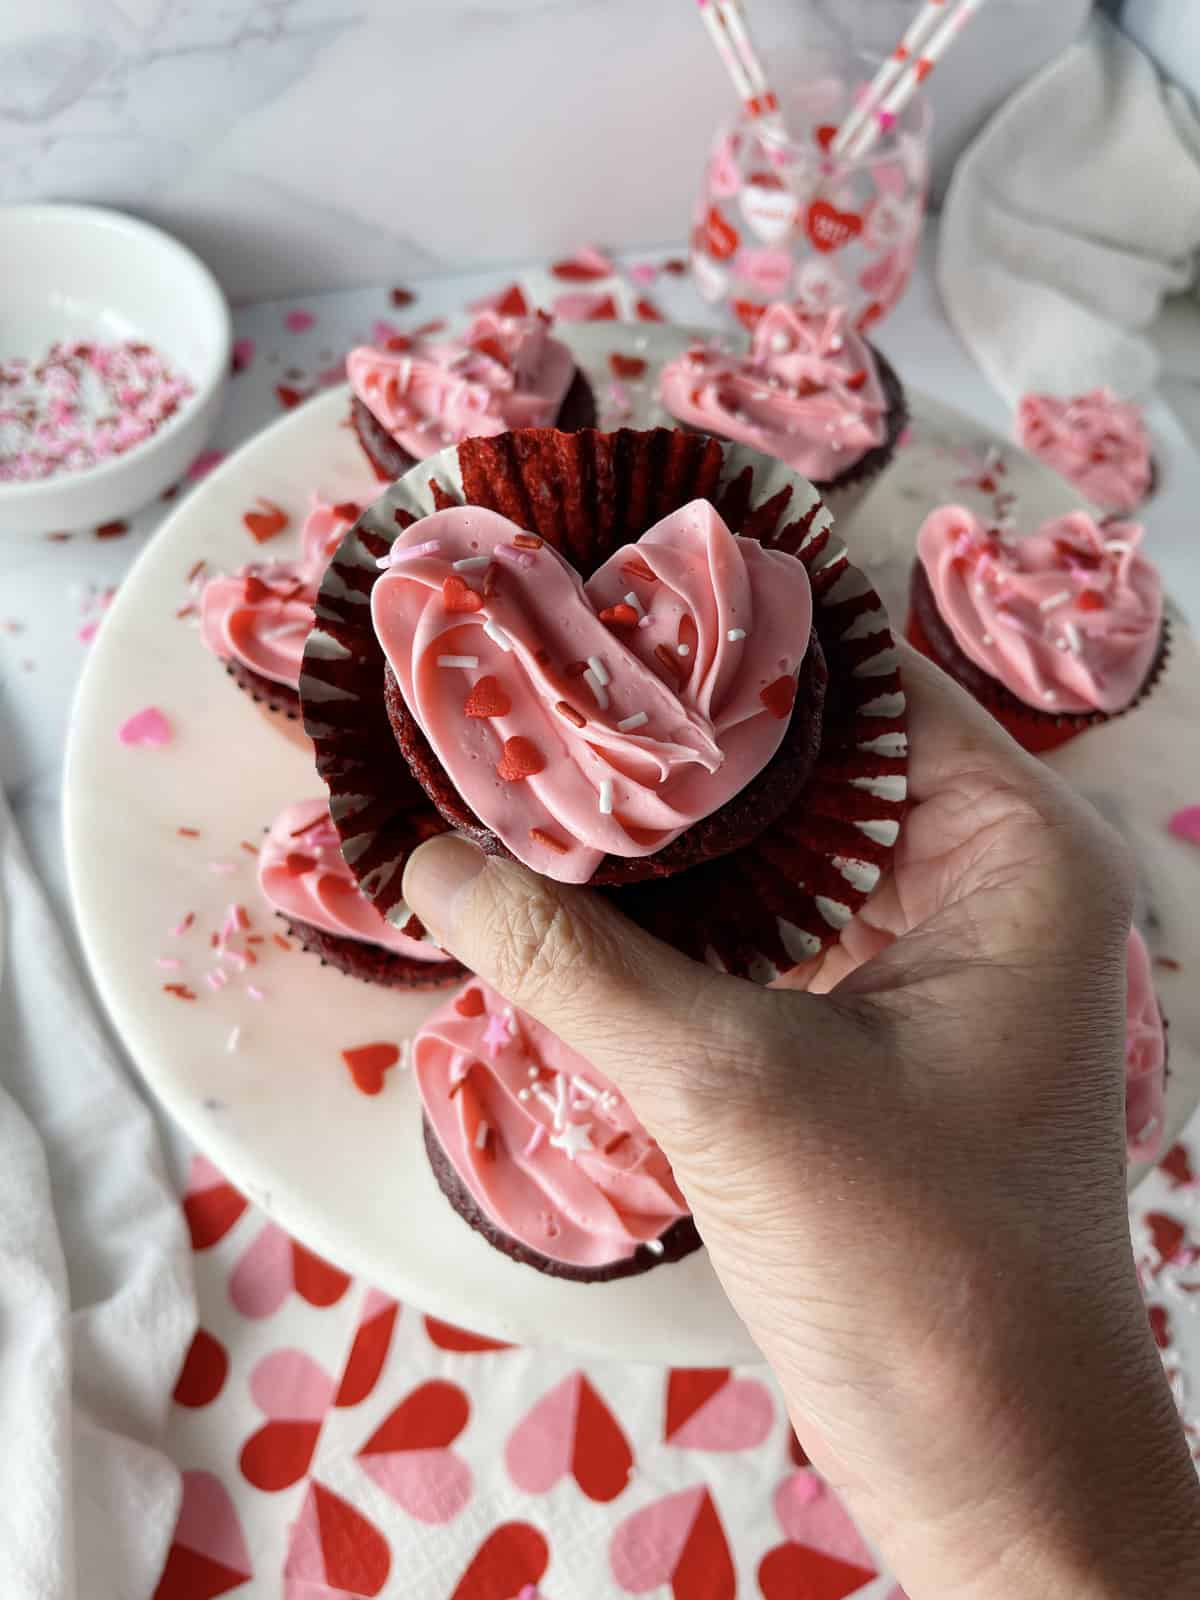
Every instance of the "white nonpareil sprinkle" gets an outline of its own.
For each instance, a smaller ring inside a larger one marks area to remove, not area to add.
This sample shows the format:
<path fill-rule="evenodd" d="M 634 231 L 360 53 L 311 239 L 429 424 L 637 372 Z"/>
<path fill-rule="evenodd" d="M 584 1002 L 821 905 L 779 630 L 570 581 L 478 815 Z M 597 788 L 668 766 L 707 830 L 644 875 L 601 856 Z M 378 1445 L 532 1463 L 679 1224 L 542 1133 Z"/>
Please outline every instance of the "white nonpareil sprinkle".
<path fill-rule="evenodd" d="M 613 813 L 613 784 L 611 779 L 606 778 L 601 781 L 598 799 L 599 810 L 602 814 L 609 815 Z"/>
<path fill-rule="evenodd" d="M 676 652 L 679 656 L 684 657 L 690 655 L 690 646 L 684 643 L 679 643 L 676 647 Z"/>
<path fill-rule="evenodd" d="M 457 571 L 482 569 L 490 565 L 490 556 L 480 555 L 459 559 L 452 563 L 453 569 Z"/>
<path fill-rule="evenodd" d="M 645 1241 L 646 1248 L 653 1254 L 657 1255 L 661 1255 L 665 1252 L 665 1247 L 660 1239 L 655 1238 Z"/>
<path fill-rule="evenodd" d="M 639 599 L 635 593 L 630 591 L 623 596 L 624 602 L 630 605 L 637 613 L 639 620 L 644 616 L 644 609 Z"/>
<path fill-rule="evenodd" d="M 1063 629 L 1066 645 L 1072 653 L 1077 656 L 1081 655 L 1083 646 L 1082 637 L 1078 628 L 1072 621 L 1068 620 L 1063 623 Z"/>
<path fill-rule="evenodd" d="M 1038 602 L 1040 611 L 1048 611 L 1070 601 L 1072 597 L 1070 590 L 1060 590 Z"/>
<path fill-rule="evenodd" d="M 441 655 L 436 658 L 438 667 L 472 669 L 479 666 L 479 657 L 472 655 Z"/>
<path fill-rule="evenodd" d="M 607 709 L 609 705 L 609 697 L 606 689 L 590 666 L 582 675 L 588 684 L 600 709 Z"/>
<path fill-rule="evenodd" d="M 617 730 L 628 732 L 645 725 L 649 719 L 647 714 L 643 711 L 639 711 L 617 722 Z"/>
<path fill-rule="evenodd" d="M 981 641 L 984 646 L 990 646 L 994 644 L 994 638 L 990 633 L 986 633 L 981 636 Z"/>
<path fill-rule="evenodd" d="M 746 638 L 746 630 L 736 627 L 727 630 L 727 640 L 732 643 L 740 642 Z"/>
<path fill-rule="evenodd" d="M 1118 539 L 1106 541 L 1106 549 L 1111 552 L 1115 552 L 1121 554 L 1130 552 L 1133 548 L 1133 544 L 1128 541 Z"/>
<path fill-rule="evenodd" d="M 531 1092 L 527 1087 L 523 1087 L 518 1092 L 517 1099 L 522 1102 L 528 1102 L 531 1097 Z"/>
<path fill-rule="evenodd" d="M 532 1080 L 539 1078 L 539 1068 L 535 1065 L 531 1064 L 527 1070 L 527 1076 Z"/>
<path fill-rule="evenodd" d="M 592 655 L 587 658 L 589 666 L 602 686 L 606 686 L 611 682 L 611 677 L 601 659 L 597 655 Z"/>
<path fill-rule="evenodd" d="M 228 1053 L 234 1053 L 238 1048 L 241 1032 L 241 1025 L 235 1025 L 231 1030 L 226 1041 L 225 1048 Z"/>
<path fill-rule="evenodd" d="M 497 646 L 507 653 L 511 652 L 512 645 L 505 631 L 490 617 L 484 624 L 483 631 Z"/>
<path fill-rule="evenodd" d="M 478 1124 L 474 1140 L 475 1149 L 482 1150 L 486 1145 L 490 1130 L 489 1125 L 486 1121 L 481 1119 Z"/>
<path fill-rule="evenodd" d="M 1051 703 L 1056 699 L 1054 691 L 1046 689 L 1042 693 L 1042 697 L 1044 701 Z"/>

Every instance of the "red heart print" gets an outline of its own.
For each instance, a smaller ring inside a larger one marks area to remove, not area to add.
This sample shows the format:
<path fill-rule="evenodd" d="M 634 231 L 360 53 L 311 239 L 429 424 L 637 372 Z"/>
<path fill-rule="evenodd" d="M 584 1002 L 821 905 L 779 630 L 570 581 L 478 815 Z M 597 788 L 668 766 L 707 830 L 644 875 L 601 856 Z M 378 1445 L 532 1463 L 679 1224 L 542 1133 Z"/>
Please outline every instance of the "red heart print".
<path fill-rule="evenodd" d="M 1145 1224 L 1149 1231 L 1151 1247 L 1156 1257 L 1152 1270 L 1156 1276 L 1176 1256 L 1186 1237 L 1185 1224 L 1173 1217 L 1162 1213 L 1152 1212 L 1146 1215 Z"/>
<path fill-rule="evenodd" d="M 628 1482 L 633 1456 L 625 1436 L 610 1410 L 583 1373 L 576 1371 L 542 1397 L 510 1434 L 505 1449 L 505 1459 L 512 1482 L 527 1494 L 547 1493 L 564 1474 L 572 1475 L 582 1492 L 593 1501 L 606 1503 L 622 1493 Z"/>
<path fill-rule="evenodd" d="M 838 131 L 837 125 L 829 124 L 823 124 L 816 127 L 814 131 L 816 141 L 821 149 L 828 150 Z"/>
<path fill-rule="evenodd" d="M 373 1288 L 368 1291 L 360 1316 L 360 1320 L 333 1404 L 340 1409 L 356 1406 L 372 1392 L 383 1369 L 400 1309 L 399 1304 Z"/>
<path fill-rule="evenodd" d="M 752 333 L 765 312 L 765 306 L 742 299 L 737 299 L 731 302 L 731 307 L 739 322 Z"/>
<path fill-rule="evenodd" d="M 375 1526 L 349 1504 L 319 1483 L 313 1480 L 292 1530 L 284 1568 L 284 1577 L 356 1596 L 373 1597 L 379 1593 L 388 1579 L 392 1560 L 388 1542 Z"/>
<path fill-rule="evenodd" d="M 509 1522 L 496 1527 L 475 1553 L 454 1591 L 451 1600 L 513 1600 L 526 1586 L 537 1585 L 549 1565 L 549 1547 L 543 1534 L 528 1522 Z"/>
<path fill-rule="evenodd" d="M 484 719 L 509 715 L 512 708 L 511 700 L 496 677 L 490 674 L 480 678 L 470 691 L 464 707 L 464 713 L 467 717 Z"/>
<path fill-rule="evenodd" d="M 474 590 L 458 574 L 451 574 L 444 579 L 442 587 L 443 604 L 446 611 L 452 614 L 469 614 L 479 611 L 483 605 L 483 598 Z"/>
<path fill-rule="evenodd" d="M 1172 1341 L 1168 1312 L 1165 1306 L 1159 1305 L 1152 1305 L 1148 1308 L 1148 1317 L 1152 1333 L 1158 1350 L 1166 1350 L 1170 1348 Z"/>
<path fill-rule="evenodd" d="M 857 1592 L 874 1576 L 874 1572 L 830 1557 L 797 1544 L 785 1543 L 768 1552 L 759 1565 L 758 1584 L 765 1600 L 841 1600 Z"/>
<path fill-rule="evenodd" d="M 199 1408 L 212 1402 L 220 1393 L 229 1370 L 229 1357 L 222 1343 L 203 1328 L 198 1328 L 183 1364 L 173 1392 L 174 1403 L 190 1409 Z"/>
<path fill-rule="evenodd" d="M 279 506 L 263 497 L 258 497 L 257 504 L 260 509 L 248 511 L 243 515 L 243 522 L 248 531 L 257 543 L 266 542 L 281 533 L 289 524 L 288 514 Z"/>
<path fill-rule="evenodd" d="M 481 1353 L 513 1349 L 511 1344 L 485 1337 L 427 1315 L 424 1320 L 428 1337 L 438 1348 L 457 1353 Z"/>
<path fill-rule="evenodd" d="M 1198 1181 L 1192 1168 L 1188 1148 L 1180 1143 L 1176 1143 L 1166 1154 L 1160 1164 L 1160 1169 L 1169 1179 L 1173 1188 L 1190 1186 Z"/>
<path fill-rule="evenodd" d="M 333 1401 L 335 1382 L 316 1362 L 299 1350 L 287 1349 L 273 1352 L 258 1362 L 249 1379 L 250 1394 L 268 1421 L 245 1442 L 238 1461 L 246 1481 L 264 1492 L 277 1492 L 299 1481 L 308 1471 L 325 1416 Z"/>
<path fill-rule="evenodd" d="M 321 1422 L 281 1421 L 267 1423 L 245 1442 L 239 1456 L 239 1465 L 243 1475 L 252 1486 L 264 1492 L 277 1492 L 292 1486 L 304 1477 L 311 1463 L 321 1431 Z"/>
<path fill-rule="evenodd" d="M 485 1009 L 485 1001 L 481 990 L 474 985 L 464 990 L 454 1002 L 456 1011 L 465 1018 L 472 1018 L 482 1015 Z"/>
<path fill-rule="evenodd" d="M 718 260 L 728 260 L 734 255 L 740 242 L 739 233 L 721 214 L 715 207 L 710 207 L 704 224 L 703 237 L 708 253 Z"/>
<path fill-rule="evenodd" d="M 774 1422 L 774 1407 L 768 1390 L 753 1378 L 734 1378 L 728 1369 L 673 1370 L 668 1378 L 665 1437 L 674 1447 L 726 1451 L 754 1448 L 765 1440 Z"/>
<path fill-rule="evenodd" d="M 311 1253 L 275 1224 L 267 1223 L 239 1258 L 229 1278 L 229 1295 L 234 1306 L 245 1316 L 256 1319 L 272 1315 L 279 1309 L 293 1289 L 312 1305 L 322 1307 L 337 1303 L 349 1285 L 350 1277 Z"/>
<path fill-rule="evenodd" d="M 192 1161 L 183 1207 L 191 1238 L 192 1250 L 201 1251 L 210 1248 L 228 1233 L 246 1209 L 248 1202 L 205 1157 L 195 1156 Z"/>
<path fill-rule="evenodd" d="M 537 774 L 545 769 L 545 761 L 537 746 L 526 737 L 518 735 L 505 739 L 501 759 L 496 767 L 497 774 L 504 782 L 516 782 Z"/>
<path fill-rule="evenodd" d="M 182 1499 L 172 1544 L 152 1600 L 213 1600 L 251 1579 L 254 1575 L 239 1519 L 225 1487 L 213 1474 L 203 1471 L 185 1471 L 182 1475 Z"/>
<path fill-rule="evenodd" d="M 469 1501 L 474 1482 L 468 1465 L 448 1448 L 466 1426 L 470 1409 L 466 1394 L 456 1385 L 437 1379 L 415 1389 L 384 1421 L 358 1453 L 361 1467 L 386 1494 L 418 1520 L 435 1525 L 451 1520 Z"/>
<path fill-rule="evenodd" d="M 350 1276 L 307 1249 L 296 1240 L 292 1240 L 293 1275 L 296 1292 L 312 1306 L 327 1307 L 337 1302 L 349 1286 Z"/>
<path fill-rule="evenodd" d="M 399 1047 L 392 1042 L 377 1042 L 342 1050 L 341 1055 L 350 1072 L 355 1087 L 365 1094 L 370 1096 L 379 1095 L 384 1085 L 384 1075 L 399 1059 Z"/>
<path fill-rule="evenodd" d="M 796 690 L 796 679 L 790 675 L 785 675 L 778 678 L 760 690 L 760 700 L 771 714 L 781 720 L 789 716 L 794 702 Z"/>
<path fill-rule="evenodd" d="M 660 322 L 665 321 L 664 315 L 654 302 L 645 295 L 637 299 L 635 306 L 635 312 L 638 319 L 643 321 Z"/>
<path fill-rule="evenodd" d="M 862 218 L 857 213 L 840 211 L 826 200 L 817 200 L 809 206 L 806 216 L 805 226 L 809 239 L 817 250 L 826 253 L 840 249 L 860 234 L 863 226 Z"/>
<path fill-rule="evenodd" d="M 673 1600 L 734 1600 L 738 1586 L 727 1540 L 710 1491 L 702 1484 L 657 1500 L 635 1512 L 618 1526 L 610 1545 L 610 1565 L 617 1583 L 628 1592 L 639 1594 L 670 1584 Z"/>
<path fill-rule="evenodd" d="M 613 270 L 612 265 L 598 258 L 594 260 L 573 258 L 554 263 L 550 269 L 553 275 L 563 281 L 576 282 L 594 281 L 611 276 Z"/>
<path fill-rule="evenodd" d="M 629 356 L 617 351 L 612 351 L 609 356 L 609 366 L 614 376 L 619 379 L 636 379 L 644 375 L 647 369 L 647 363 L 643 358 L 636 356 Z"/>

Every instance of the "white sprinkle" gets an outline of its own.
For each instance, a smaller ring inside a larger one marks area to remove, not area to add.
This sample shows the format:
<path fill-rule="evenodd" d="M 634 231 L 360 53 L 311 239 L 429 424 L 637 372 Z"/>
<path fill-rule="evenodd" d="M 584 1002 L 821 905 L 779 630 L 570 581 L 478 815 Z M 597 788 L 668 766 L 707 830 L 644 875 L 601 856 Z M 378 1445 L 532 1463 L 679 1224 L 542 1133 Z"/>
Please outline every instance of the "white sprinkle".
<path fill-rule="evenodd" d="M 981 641 L 984 646 L 990 646 L 994 644 L 994 638 L 989 632 L 982 635 Z"/>
<path fill-rule="evenodd" d="M 517 1099 L 522 1102 L 528 1102 L 531 1097 L 531 1092 L 527 1087 L 523 1087 L 518 1092 Z"/>
<path fill-rule="evenodd" d="M 684 643 L 679 643 L 676 647 L 676 653 L 682 657 L 686 657 L 690 655 L 690 646 Z"/>
<path fill-rule="evenodd" d="M 1066 645 L 1074 655 L 1078 656 L 1082 654 L 1082 638 L 1078 627 L 1072 622 L 1068 620 L 1063 623 L 1063 630 L 1065 637 Z"/>
<path fill-rule="evenodd" d="M 643 711 L 639 711 L 617 722 L 617 730 L 628 732 L 645 725 L 649 719 L 647 714 Z"/>
<path fill-rule="evenodd" d="M 634 592 L 630 591 L 623 596 L 624 601 L 632 607 L 637 613 L 639 620 L 645 615 L 644 610 L 638 597 Z"/>
<path fill-rule="evenodd" d="M 530 1065 L 527 1072 L 528 1077 L 532 1080 L 536 1080 L 539 1076 L 539 1068 L 535 1065 Z"/>
<path fill-rule="evenodd" d="M 249 998 L 256 1001 L 261 1001 L 265 998 L 264 993 L 258 986 L 249 983 L 246 987 L 246 993 Z"/>
<path fill-rule="evenodd" d="M 485 1148 L 490 1131 L 489 1125 L 486 1121 L 481 1119 L 477 1127 L 474 1143 L 476 1149 L 481 1150 Z"/>
<path fill-rule="evenodd" d="M 844 345 L 844 338 L 840 335 L 834 335 L 829 342 L 829 347 L 832 352 L 837 353 L 841 351 Z"/>
<path fill-rule="evenodd" d="M 583 677 L 590 687 L 600 709 L 607 709 L 610 703 L 607 691 L 590 666 L 584 673 Z"/>
<path fill-rule="evenodd" d="M 508 636 L 505 632 L 493 619 L 489 618 L 484 624 L 483 632 L 498 646 L 507 653 L 511 652 L 512 646 Z"/>
<path fill-rule="evenodd" d="M 453 668 L 472 669 L 479 666 L 479 657 L 472 655 L 439 655 L 436 660 L 439 667 Z"/>
<path fill-rule="evenodd" d="M 637 627 L 644 630 L 651 626 L 652 620 L 647 614 L 638 620 Z"/>
<path fill-rule="evenodd" d="M 1068 644 L 1065 637 L 1061 637 L 1055 641 L 1055 645 L 1058 650 L 1062 652 L 1066 652 L 1068 648 Z"/>
<path fill-rule="evenodd" d="M 235 872 L 235 864 L 231 862 L 219 861 L 210 861 L 208 865 L 210 872 L 220 875 L 229 875 Z"/>
<path fill-rule="evenodd" d="M 986 596 L 986 590 L 984 584 L 981 582 L 976 582 L 974 586 L 974 592 L 976 596 L 982 598 Z"/>
<path fill-rule="evenodd" d="M 1134 548 L 1131 542 L 1117 539 L 1106 541 L 1106 550 L 1119 553 L 1128 553 Z"/>
<path fill-rule="evenodd" d="M 655 1238 L 645 1241 L 645 1246 L 653 1255 L 662 1255 L 665 1251 L 665 1247 L 660 1239 Z"/>
<path fill-rule="evenodd" d="M 441 540 L 433 539 L 415 546 L 398 549 L 394 547 L 383 557 L 378 558 L 376 565 L 382 570 L 399 563 L 425 555 L 437 553 L 441 548 Z"/>
<path fill-rule="evenodd" d="M 791 348 L 791 342 L 787 333 L 782 330 L 778 330 L 772 337 L 771 344 L 771 348 L 774 353 L 783 353 L 787 351 Z"/>
<path fill-rule="evenodd" d="M 166 970 L 179 970 L 183 964 L 178 958 L 170 957 L 158 957 L 155 964 L 158 968 Z"/>
<path fill-rule="evenodd" d="M 746 630 L 737 627 L 727 630 L 727 640 L 732 643 L 740 642 L 746 638 Z"/>
<path fill-rule="evenodd" d="M 611 779 L 606 778 L 601 781 L 598 800 L 600 813 L 607 815 L 612 814 L 613 808 L 613 784 Z"/>
<path fill-rule="evenodd" d="M 225 1048 L 227 1053 L 233 1053 L 237 1051 L 239 1045 L 241 1030 L 240 1025 L 236 1025 L 231 1029 L 226 1041 Z"/>
<path fill-rule="evenodd" d="M 611 680 L 610 675 L 600 658 L 594 654 L 587 658 L 589 666 L 602 686 L 607 686 Z"/>
<path fill-rule="evenodd" d="M 211 989 L 218 990 L 226 985 L 228 981 L 228 974 L 223 970 L 218 968 L 211 971 L 206 975 L 206 982 Z"/>
<path fill-rule="evenodd" d="M 1052 703 L 1056 697 L 1054 691 L 1046 689 L 1042 693 L 1042 697 L 1044 701 Z"/>
<path fill-rule="evenodd" d="M 400 1071 L 406 1071 L 411 1068 L 412 1060 L 412 1039 L 404 1038 L 400 1044 L 400 1056 L 397 1064 Z"/>
<path fill-rule="evenodd" d="M 556 1077 L 555 1084 L 555 1095 L 553 1105 L 553 1115 L 556 1129 L 561 1129 L 565 1120 L 567 1083 L 563 1074 L 559 1073 Z"/>
<path fill-rule="evenodd" d="M 1048 611 L 1070 601 L 1072 597 L 1070 590 L 1060 590 L 1038 602 L 1040 611 Z"/>
<path fill-rule="evenodd" d="M 495 555 L 507 563 L 523 569 L 533 568 L 533 555 L 506 544 L 498 544 L 495 548 Z"/>
<path fill-rule="evenodd" d="M 579 1075 L 572 1075 L 572 1085 L 575 1092 L 590 1101 L 596 1100 L 602 1092 L 587 1079 Z"/>
<path fill-rule="evenodd" d="M 478 570 L 487 567 L 490 563 L 491 557 L 484 555 L 459 559 L 452 563 L 453 570 L 459 571 L 470 570 Z"/>

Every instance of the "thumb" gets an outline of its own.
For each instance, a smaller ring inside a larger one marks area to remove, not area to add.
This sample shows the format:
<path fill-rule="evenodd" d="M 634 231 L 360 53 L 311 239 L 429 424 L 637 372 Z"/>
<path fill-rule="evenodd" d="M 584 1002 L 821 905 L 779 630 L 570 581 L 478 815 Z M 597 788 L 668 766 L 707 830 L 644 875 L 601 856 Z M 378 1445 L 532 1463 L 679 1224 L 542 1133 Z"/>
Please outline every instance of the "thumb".
<path fill-rule="evenodd" d="M 668 1146 L 692 1099 L 730 1092 L 732 1074 L 747 1071 L 747 1041 L 783 1025 L 775 1014 L 783 997 L 695 963 L 634 925 L 596 892 L 544 879 L 514 861 L 484 855 L 468 839 L 444 834 L 420 846 L 409 859 L 403 881 L 404 898 L 445 949 L 606 1074 L 625 1093 L 651 1131 Z M 791 1004 L 808 998 L 789 994 Z"/>

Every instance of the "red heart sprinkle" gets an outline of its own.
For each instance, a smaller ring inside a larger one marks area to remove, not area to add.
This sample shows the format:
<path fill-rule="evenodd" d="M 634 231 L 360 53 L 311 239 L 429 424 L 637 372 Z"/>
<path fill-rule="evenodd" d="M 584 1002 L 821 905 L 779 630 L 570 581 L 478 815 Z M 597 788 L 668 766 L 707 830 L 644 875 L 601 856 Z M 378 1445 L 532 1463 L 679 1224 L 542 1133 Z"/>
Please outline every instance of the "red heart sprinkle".
<path fill-rule="evenodd" d="M 456 1011 L 464 1017 L 471 1018 L 482 1015 L 486 1009 L 482 991 L 477 987 L 472 986 L 464 991 L 454 1002 Z"/>
<path fill-rule="evenodd" d="M 352 522 L 357 520 L 361 512 L 361 508 L 356 502 L 346 501 L 334 505 L 333 509 L 334 515 L 340 519 Z"/>
<path fill-rule="evenodd" d="M 400 309 L 412 304 L 416 297 L 413 292 L 401 287 L 394 287 L 390 292 L 390 301 L 393 306 Z"/>
<path fill-rule="evenodd" d="M 1076 599 L 1077 608 L 1081 611 L 1094 611 L 1102 609 L 1104 605 L 1104 597 L 1098 590 L 1086 589 L 1079 594 Z"/>
<path fill-rule="evenodd" d="M 796 690 L 796 679 L 789 674 L 778 678 L 760 691 L 760 699 L 771 714 L 780 719 L 788 717 L 794 702 Z"/>
<path fill-rule="evenodd" d="M 599 620 L 605 623 L 626 627 L 632 627 L 636 625 L 639 619 L 638 614 L 631 605 L 622 602 L 599 611 Z"/>
<path fill-rule="evenodd" d="M 472 347 L 478 352 L 489 357 L 502 365 L 508 366 L 507 354 L 498 339 L 491 335 L 485 335 L 475 340 Z"/>
<path fill-rule="evenodd" d="M 675 276 L 684 276 L 689 268 L 687 262 L 681 258 L 670 258 L 662 264 L 662 270 L 666 273 Z"/>
<path fill-rule="evenodd" d="M 495 303 L 495 310 L 502 315 L 511 316 L 523 316 L 528 314 L 529 307 L 521 287 L 515 283 L 508 287 Z"/>
<path fill-rule="evenodd" d="M 868 375 L 866 369 L 860 369 L 845 379 L 845 387 L 853 391 L 859 390 L 863 388 L 867 380 Z"/>
<path fill-rule="evenodd" d="M 505 782 L 516 782 L 544 771 L 545 760 L 535 744 L 524 736 L 515 736 L 505 740 L 501 759 L 496 768 L 497 775 Z"/>
<path fill-rule="evenodd" d="M 643 375 L 648 367 L 646 361 L 640 357 L 630 356 L 615 351 L 609 354 L 609 366 L 615 377 L 619 379 L 635 379 Z"/>
<path fill-rule="evenodd" d="M 445 578 L 442 587 L 443 604 L 447 612 L 454 614 L 463 613 L 475 613 L 483 607 L 483 598 L 475 591 L 458 575 L 452 574 Z"/>
<path fill-rule="evenodd" d="M 622 564 L 620 570 L 624 575 L 652 583 L 657 582 L 657 576 L 642 557 L 635 556 Z"/>
<path fill-rule="evenodd" d="M 259 497 L 257 504 L 261 509 L 246 512 L 243 516 L 244 526 L 258 544 L 265 542 L 280 534 L 289 525 L 289 517 L 282 508 L 265 498 Z"/>
<path fill-rule="evenodd" d="M 818 125 L 814 130 L 816 141 L 822 150 L 828 150 L 838 131 L 837 125 L 829 124 Z"/>
<path fill-rule="evenodd" d="M 489 718 L 506 716 L 512 709 L 511 700 L 495 676 L 487 675 L 479 680 L 473 687 L 464 705 L 464 714 L 470 718 Z"/>
<path fill-rule="evenodd" d="M 287 385 L 277 385 L 275 389 L 276 396 L 280 404 L 286 409 L 291 409 L 303 402 L 307 397 L 303 392 Z"/>
<path fill-rule="evenodd" d="M 292 851 L 287 853 L 285 860 L 285 869 L 290 876 L 300 876 L 314 869 L 317 863 L 315 858 L 304 853 Z"/>
<path fill-rule="evenodd" d="M 96 527 L 95 534 L 96 538 L 104 539 L 122 536 L 128 532 L 128 524 L 120 519 L 114 519 Z"/>
<path fill-rule="evenodd" d="M 400 1054 L 398 1046 L 389 1042 L 379 1042 L 343 1050 L 341 1054 L 351 1074 L 355 1086 L 364 1094 L 375 1095 L 381 1092 L 384 1082 L 384 1073 L 397 1063 Z"/>
<path fill-rule="evenodd" d="M 391 352 L 402 353 L 412 349 L 413 341 L 409 335 L 395 334 L 387 337 L 384 343 L 384 349 Z"/>
<path fill-rule="evenodd" d="M 245 579 L 244 590 L 244 598 L 247 603 L 253 605 L 261 603 L 272 595 L 272 589 L 254 574 L 248 574 Z"/>

